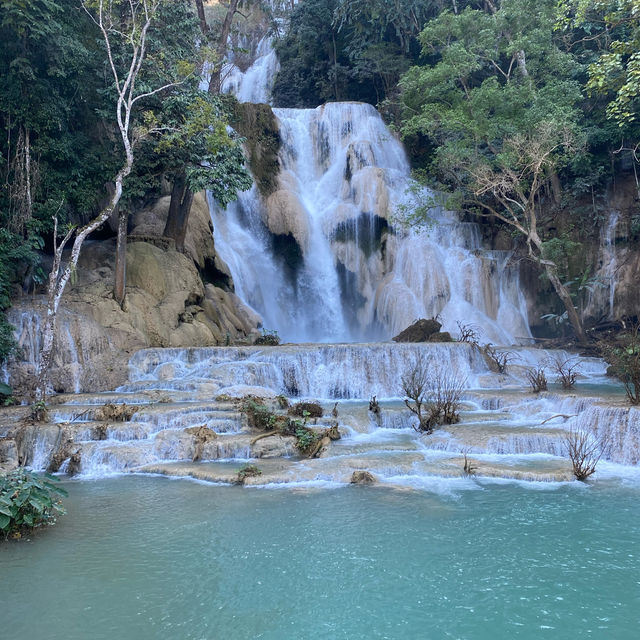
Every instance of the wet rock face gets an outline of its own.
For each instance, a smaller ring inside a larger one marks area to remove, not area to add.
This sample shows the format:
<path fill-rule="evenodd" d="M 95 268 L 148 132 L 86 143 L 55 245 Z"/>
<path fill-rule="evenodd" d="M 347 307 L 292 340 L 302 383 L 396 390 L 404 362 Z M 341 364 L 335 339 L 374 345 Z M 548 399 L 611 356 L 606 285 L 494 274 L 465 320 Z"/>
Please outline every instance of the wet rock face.
<path fill-rule="evenodd" d="M 9 439 L 0 439 L 0 473 L 3 473 L 11 471 L 15 469 L 19 466 L 18 451 L 15 440 Z"/>
<path fill-rule="evenodd" d="M 395 342 L 425 342 L 429 341 L 431 337 L 439 332 L 442 326 L 438 321 L 432 318 L 433 319 L 420 319 L 397 335 L 391 339 Z M 446 340 L 433 340 L 436 341 L 448 341 Z"/>

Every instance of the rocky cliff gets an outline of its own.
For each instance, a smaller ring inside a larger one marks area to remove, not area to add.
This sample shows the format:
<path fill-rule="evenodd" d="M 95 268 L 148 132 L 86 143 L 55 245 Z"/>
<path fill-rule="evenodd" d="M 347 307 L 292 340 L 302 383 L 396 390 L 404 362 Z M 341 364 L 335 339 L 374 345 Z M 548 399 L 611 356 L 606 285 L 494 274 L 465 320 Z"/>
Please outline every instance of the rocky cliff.
<path fill-rule="evenodd" d="M 114 388 L 127 380 L 127 362 L 132 352 L 145 347 L 180 347 L 222 345 L 248 340 L 261 324 L 261 318 L 236 297 L 228 268 L 216 255 L 208 206 L 204 194 L 196 194 L 191 213 L 184 254 L 176 251 L 172 241 L 162 236 L 169 205 L 168 195 L 133 215 L 127 250 L 127 290 L 124 310 L 115 302 L 111 293 L 114 280 L 113 266 L 115 239 L 87 242 L 83 249 L 75 278 L 65 293 L 59 317 L 54 365 L 51 377 L 53 387 L 56 392 L 96 391 Z M 9 317 L 16 327 L 20 349 L 16 358 L 8 364 L 9 379 L 18 396 L 28 396 L 33 387 L 33 377 L 40 348 L 42 319 L 46 302 L 43 295 L 16 300 Z"/>

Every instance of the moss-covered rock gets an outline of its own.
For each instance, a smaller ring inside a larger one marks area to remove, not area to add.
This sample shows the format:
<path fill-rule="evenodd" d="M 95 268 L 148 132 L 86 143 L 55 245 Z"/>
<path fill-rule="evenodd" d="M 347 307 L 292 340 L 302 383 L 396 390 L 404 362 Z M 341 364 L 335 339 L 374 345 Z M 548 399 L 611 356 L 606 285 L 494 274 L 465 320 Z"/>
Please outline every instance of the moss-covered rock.
<path fill-rule="evenodd" d="M 266 197 L 275 192 L 278 187 L 278 177 L 280 170 L 278 154 L 281 142 L 278 124 L 275 116 L 270 106 L 266 104 L 258 104 L 233 102 L 232 107 L 232 113 L 231 124 L 241 136 L 245 138 L 250 168 L 261 194 Z"/>
<path fill-rule="evenodd" d="M 432 335 L 439 333 L 442 324 L 433 318 L 430 319 L 420 319 L 394 337 L 393 336 L 393 341 L 398 342 L 428 342 Z"/>

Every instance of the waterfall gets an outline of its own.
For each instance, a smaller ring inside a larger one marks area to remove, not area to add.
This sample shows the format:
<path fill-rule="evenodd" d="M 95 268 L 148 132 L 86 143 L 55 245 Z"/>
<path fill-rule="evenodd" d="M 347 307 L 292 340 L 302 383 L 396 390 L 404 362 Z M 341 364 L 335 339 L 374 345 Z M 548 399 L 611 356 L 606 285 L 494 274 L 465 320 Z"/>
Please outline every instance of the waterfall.
<path fill-rule="evenodd" d="M 233 53 L 229 63 L 224 67 L 223 72 L 222 93 L 233 93 L 241 102 L 262 103 L 269 103 L 274 79 L 279 69 L 279 62 L 271 44 L 271 36 L 267 35 L 261 38 L 258 44 L 254 63 L 243 72 L 234 61 Z"/>
<path fill-rule="evenodd" d="M 286 341 L 336 342 L 387 339 L 421 317 L 440 316 L 444 330 L 457 334 L 457 321 L 477 326 L 481 339 L 499 344 L 514 344 L 530 337 L 524 298 L 519 288 L 518 270 L 509 263 L 510 253 L 482 249 L 478 225 L 461 221 L 455 213 L 432 207 L 427 229 L 404 229 L 398 220 L 404 212 L 431 200 L 433 193 L 412 183 L 405 151 L 371 105 L 356 103 L 330 103 L 314 109 L 275 109 L 281 136 L 279 188 L 266 199 L 254 187 L 223 211 L 211 204 L 217 250 L 230 268 L 239 297 L 262 315 L 265 327 L 277 330 Z"/>
<path fill-rule="evenodd" d="M 455 371 L 467 389 L 495 389 L 501 386 L 523 387 L 527 385 L 523 366 L 512 366 L 510 376 L 491 374 L 484 359 L 477 350 L 465 343 L 419 344 L 380 344 L 287 345 L 274 349 L 255 347 L 224 347 L 189 349 L 147 349 L 139 351 L 130 359 L 130 381 L 125 390 L 130 392 L 152 387 L 172 390 L 181 389 L 189 382 L 217 381 L 221 388 L 242 385 L 267 388 L 274 394 L 331 399 L 369 399 L 373 394 L 381 398 L 398 398 L 403 395 L 400 385 L 402 376 L 418 362 L 423 362 L 431 371 L 439 367 L 447 371 Z M 558 403 L 559 399 L 527 395 L 523 406 L 517 405 L 517 413 L 572 412 Z M 581 371 L 587 381 L 600 382 L 604 380 L 606 364 L 598 358 L 584 358 Z M 551 352 L 530 348 L 521 348 L 517 350 L 518 361 L 527 366 L 539 366 L 550 359 Z M 173 374 L 165 380 L 168 365 Z M 534 401 L 543 405 L 530 408 Z M 557 352 L 561 357 L 567 353 Z"/>
<path fill-rule="evenodd" d="M 616 232 L 620 216 L 618 211 L 614 210 L 609 213 L 607 221 L 600 230 L 599 265 L 598 269 L 594 275 L 592 287 L 590 291 L 586 308 L 586 315 L 597 318 L 605 316 L 610 320 L 615 320 L 614 305 L 616 282 L 616 274 L 618 267 L 617 255 L 615 243 L 616 239 Z"/>

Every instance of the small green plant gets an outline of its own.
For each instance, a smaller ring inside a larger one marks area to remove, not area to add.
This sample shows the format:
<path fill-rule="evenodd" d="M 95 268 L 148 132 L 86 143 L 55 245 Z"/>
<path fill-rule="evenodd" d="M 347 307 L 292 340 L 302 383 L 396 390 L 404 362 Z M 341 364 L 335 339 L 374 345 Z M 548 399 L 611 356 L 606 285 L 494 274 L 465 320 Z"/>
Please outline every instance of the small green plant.
<path fill-rule="evenodd" d="M 19 538 L 26 532 L 37 527 L 55 523 L 57 516 L 65 513 L 61 503 L 60 497 L 68 495 L 66 491 L 55 484 L 56 479 L 49 475 L 40 475 L 21 468 L 0 477 L 0 531 L 5 538 L 10 537 Z"/>
<path fill-rule="evenodd" d="M 262 471 L 256 465 L 252 464 L 246 464 L 238 471 L 237 478 L 237 482 L 242 485 L 248 477 L 256 477 L 262 475 Z"/>
<path fill-rule="evenodd" d="M 248 427 L 266 431 L 272 430 L 276 427 L 277 419 L 277 415 L 264 405 L 259 403 L 256 399 L 247 396 L 242 402 L 239 410 L 247 416 Z"/>
<path fill-rule="evenodd" d="M 254 342 L 254 345 L 269 346 L 278 346 L 280 343 L 280 338 L 276 330 L 269 330 L 262 328 L 262 335 L 257 338 Z"/>
<path fill-rule="evenodd" d="M 296 445 L 299 450 L 304 453 L 308 453 L 315 444 L 316 444 L 320 437 L 318 434 L 302 425 L 298 425 L 295 432 L 296 441 Z"/>
<path fill-rule="evenodd" d="M 10 406 L 17 403 L 17 402 L 13 396 L 13 391 L 11 387 L 7 384 L 0 382 L 0 406 Z"/>
<path fill-rule="evenodd" d="M 45 422 L 47 418 L 48 414 L 46 405 L 44 401 L 40 400 L 35 402 L 31 405 L 29 417 L 31 421 L 36 422 Z"/>

